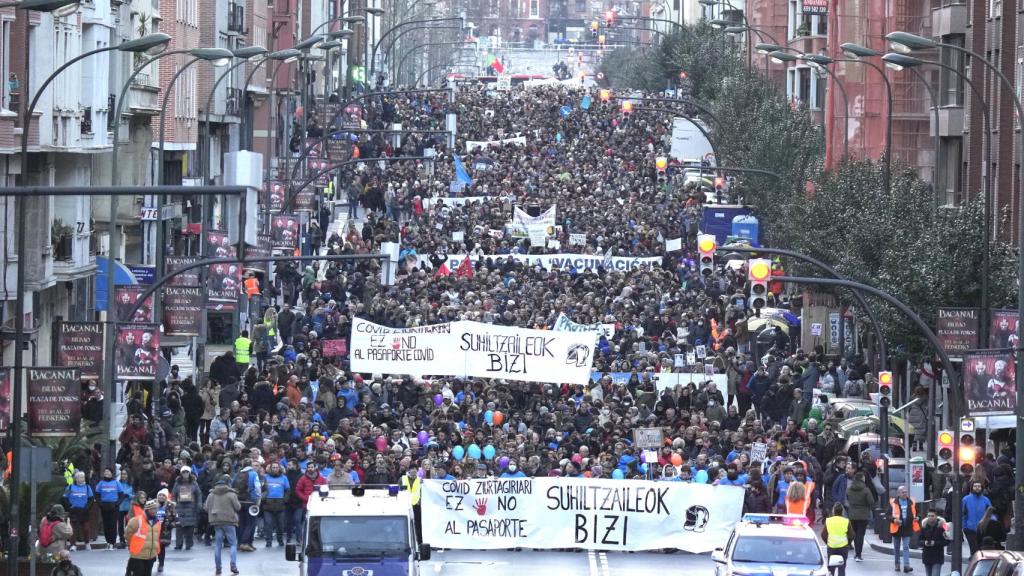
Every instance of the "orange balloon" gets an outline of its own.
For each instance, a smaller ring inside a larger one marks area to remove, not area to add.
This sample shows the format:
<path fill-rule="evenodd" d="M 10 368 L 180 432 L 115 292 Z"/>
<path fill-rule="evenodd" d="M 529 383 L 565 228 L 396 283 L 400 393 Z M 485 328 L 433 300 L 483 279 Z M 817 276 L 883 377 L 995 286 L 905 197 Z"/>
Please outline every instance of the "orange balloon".
<path fill-rule="evenodd" d="M 493 422 L 495 426 L 499 426 L 503 423 L 504 419 L 503 413 L 499 411 L 495 411 L 493 414 Z"/>
<path fill-rule="evenodd" d="M 676 453 L 673 453 L 670 458 L 671 462 L 674 466 L 681 466 L 682 464 L 682 459 L 680 455 Z"/>

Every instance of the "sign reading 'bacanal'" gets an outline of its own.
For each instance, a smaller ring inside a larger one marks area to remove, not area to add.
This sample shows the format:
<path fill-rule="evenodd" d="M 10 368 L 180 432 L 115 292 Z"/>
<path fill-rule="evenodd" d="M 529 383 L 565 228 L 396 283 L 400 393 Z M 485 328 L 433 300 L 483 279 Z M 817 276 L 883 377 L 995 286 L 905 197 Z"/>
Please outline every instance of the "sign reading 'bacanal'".
<path fill-rule="evenodd" d="M 676 548 L 693 553 L 706 552 L 724 544 L 740 516 L 744 490 L 739 487 L 641 481 L 541 477 L 537 478 L 506 478 L 454 481 L 426 480 L 423 487 L 423 530 L 425 543 L 444 543 L 445 547 L 475 549 L 528 548 L 582 548 L 600 550 L 640 550 Z"/>

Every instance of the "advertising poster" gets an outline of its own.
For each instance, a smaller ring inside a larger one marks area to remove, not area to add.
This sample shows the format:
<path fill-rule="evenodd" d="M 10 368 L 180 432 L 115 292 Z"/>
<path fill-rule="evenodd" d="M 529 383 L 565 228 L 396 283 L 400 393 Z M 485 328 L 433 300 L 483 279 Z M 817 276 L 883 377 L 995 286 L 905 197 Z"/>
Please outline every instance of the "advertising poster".
<path fill-rule="evenodd" d="M 301 191 L 297 193 L 293 202 L 291 208 L 297 211 L 314 211 L 316 194 L 312 185 L 306 187 Z"/>
<path fill-rule="evenodd" d="M 206 239 L 207 244 L 206 256 L 212 258 L 231 258 L 236 256 L 236 247 L 231 243 L 227 234 L 222 231 L 208 231 Z"/>
<path fill-rule="evenodd" d="M 266 182 L 265 181 L 260 200 L 260 203 L 264 206 L 271 212 L 276 212 L 281 210 L 283 206 L 285 198 L 285 190 L 283 185 L 278 181 L 271 180 Z"/>
<path fill-rule="evenodd" d="M 133 380 L 151 379 L 156 377 L 159 357 L 159 330 L 157 324 L 127 324 L 118 326 L 118 332 L 115 347 L 115 367 L 116 377 L 120 379 Z"/>
<path fill-rule="evenodd" d="M 208 293 L 207 310 L 230 312 L 236 309 L 242 280 L 241 273 L 241 266 L 237 264 L 216 264 L 209 267 L 207 282 L 207 289 Z M 230 243 L 226 233 L 219 231 L 209 231 L 207 235 L 208 256 L 219 258 L 234 258 L 236 254 L 236 247 Z"/>
<path fill-rule="evenodd" d="M 272 255 L 272 235 L 261 233 L 257 235 L 257 246 L 246 245 L 245 254 L 245 259 L 255 259 L 269 257 Z M 264 273 L 268 270 L 269 261 L 257 261 L 259 260 L 245 263 L 245 270 L 251 270 Z"/>
<path fill-rule="evenodd" d="M 55 367 L 53 368 L 27 368 L 28 402 L 28 432 L 31 437 L 42 437 L 77 436 L 80 432 L 81 419 L 80 374 L 76 368 Z"/>
<path fill-rule="evenodd" d="M 6 432 L 9 428 L 11 420 L 11 386 L 12 386 L 10 369 L 4 368 L 0 370 L 0 431 Z"/>
<path fill-rule="evenodd" d="M 133 323 L 152 323 L 154 319 L 153 296 L 149 297 L 131 314 L 141 296 L 149 287 L 138 285 L 123 285 L 115 287 L 115 313 L 118 322 Z"/>
<path fill-rule="evenodd" d="M 271 246 L 275 249 L 293 250 L 298 247 L 299 232 L 300 228 L 298 215 L 289 214 L 274 214 L 271 220 Z"/>
<path fill-rule="evenodd" d="M 1019 337 L 1018 330 L 1018 314 L 1017 310 L 996 309 L 991 311 L 991 327 L 989 333 L 989 348 L 997 349 L 1006 348 L 1014 348 Z"/>
<path fill-rule="evenodd" d="M 59 325 L 57 348 L 57 361 L 60 366 L 70 368 L 78 368 L 82 379 L 98 379 L 102 372 L 104 352 L 104 333 L 103 322 L 63 322 Z"/>
<path fill-rule="evenodd" d="M 936 334 L 947 354 L 951 357 L 961 358 L 963 353 L 970 350 L 979 349 L 979 323 L 980 311 L 976 308 L 941 308 L 937 310 L 936 329 Z"/>
<path fill-rule="evenodd" d="M 1015 367 L 1012 354 L 1008 351 L 984 351 L 968 353 L 964 357 L 964 384 L 968 415 L 975 416 L 1013 414 L 1016 408 Z"/>
<path fill-rule="evenodd" d="M 205 309 L 204 304 L 205 291 L 200 287 L 187 287 L 169 286 L 164 289 L 163 303 L 163 311 L 164 333 L 169 336 L 199 336 L 202 317 Z"/>
<path fill-rule="evenodd" d="M 200 268 L 193 268 L 172 277 L 165 286 L 200 286 Z M 165 259 L 165 273 L 169 275 L 181 269 L 198 261 L 197 257 L 175 257 L 167 256 Z"/>

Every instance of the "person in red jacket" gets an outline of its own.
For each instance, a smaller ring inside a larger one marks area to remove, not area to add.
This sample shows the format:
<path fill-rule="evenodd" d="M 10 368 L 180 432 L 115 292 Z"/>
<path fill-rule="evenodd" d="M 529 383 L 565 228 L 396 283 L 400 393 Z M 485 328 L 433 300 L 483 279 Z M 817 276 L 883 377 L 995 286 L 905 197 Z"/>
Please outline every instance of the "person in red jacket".
<path fill-rule="evenodd" d="M 296 495 L 301 502 L 301 506 L 297 506 L 293 511 L 293 524 L 295 533 L 299 544 L 303 543 L 305 527 L 306 511 L 309 497 L 317 490 L 317 486 L 326 485 L 327 481 L 319 472 L 318 466 L 314 463 L 310 462 L 307 466 L 305 472 L 299 479 L 294 489 Z"/>

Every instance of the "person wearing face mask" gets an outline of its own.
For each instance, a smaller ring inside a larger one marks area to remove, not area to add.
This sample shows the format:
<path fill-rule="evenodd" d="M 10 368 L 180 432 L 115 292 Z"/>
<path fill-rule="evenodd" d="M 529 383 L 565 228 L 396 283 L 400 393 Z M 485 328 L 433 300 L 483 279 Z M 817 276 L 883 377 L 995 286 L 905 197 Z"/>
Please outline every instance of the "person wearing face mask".
<path fill-rule="evenodd" d="M 122 491 L 121 484 L 113 479 L 113 471 L 109 468 L 104 468 L 102 480 L 96 484 L 95 490 L 100 507 L 104 536 L 106 540 L 108 550 L 112 550 L 117 541 L 117 527 L 118 509 L 121 501 L 131 496 Z"/>
<path fill-rule="evenodd" d="M 501 478 L 523 478 L 527 475 L 522 471 L 518 469 L 517 464 L 515 460 L 510 460 L 508 465 L 507 470 L 500 475 Z"/>
<path fill-rule="evenodd" d="M 422 522 L 420 498 L 422 485 L 415 466 L 410 465 L 405 476 L 402 477 L 400 483 L 402 489 L 407 490 L 410 494 L 410 498 L 413 506 L 415 526 L 418 542 L 422 542 Z"/>
<path fill-rule="evenodd" d="M 157 512 L 160 506 L 154 499 L 145 503 L 143 514 L 133 517 L 126 526 L 125 530 L 126 538 L 129 543 L 129 551 L 130 555 L 125 576 L 152 576 L 152 569 L 161 549 L 160 539 L 161 535 L 162 523 L 157 517 Z"/>

